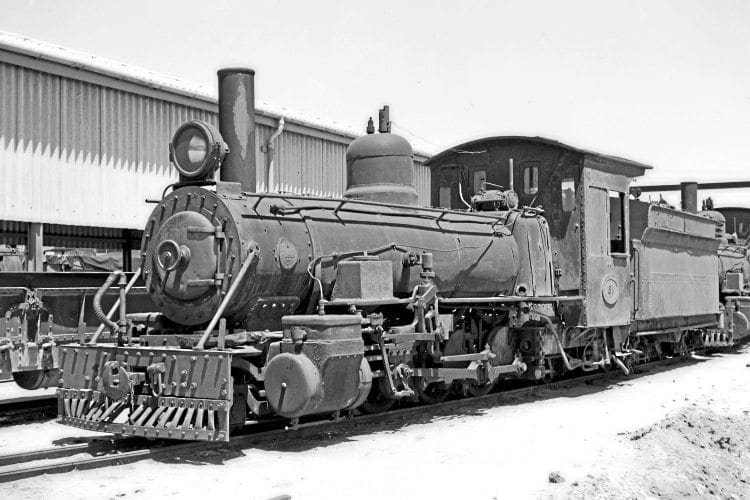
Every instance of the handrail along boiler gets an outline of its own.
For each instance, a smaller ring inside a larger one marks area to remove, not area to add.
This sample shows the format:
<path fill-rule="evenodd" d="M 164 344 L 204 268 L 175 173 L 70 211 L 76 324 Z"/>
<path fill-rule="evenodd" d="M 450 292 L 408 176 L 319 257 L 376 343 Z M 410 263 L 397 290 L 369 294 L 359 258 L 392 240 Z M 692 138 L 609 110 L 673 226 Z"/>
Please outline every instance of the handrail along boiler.
<path fill-rule="evenodd" d="M 61 421 L 68 425 L 125 435 L 194 440 L 229 440 L 230 430 L 275 414 L 293 420 L 312 414 L 385 411 L 399 400 L 443 401 L 453 389 L 470 395 L 486 394 L 501 378 L 549 379 L 568 370 L 605 368 L 614 363 L 625 371 L 646 352 L 648 342 L 685 342 L 684 333 L 698 328 L 688 324 L 635 346 L 628 300 L 630 255 L 621 246 L 617 264 L 602 282 L 578 275 L 577 286 L 560 286 L 566 278 L 544 211 L 521 203 L 513 187 L 476 192 L 469 210 L 421 208 L 414 185 L 413 152 L 407 141 L 391 133 L 387 107 L 381 110 L 377 134 L 371 122 L 366 135 L 355 140 L 347 150 L 347 191 L 342 199 L 255 192 L 254 71 L 239 68 L 219 71 L 219 130 L 203 122 L 188 122 L 177 130 L 170 145 L 171 158 L 181 177 L 155 208 L 143 231 L 141 272 L 157 312 L 128 314 L 126 300 L 120 301 L 119 320 L 105 320 L 117 341 L 64 347 L 60 349 L 59 411 Z M 598 230 L 588 195 L 577 200 L 581 225 L 590 236 Z M 702 220 L 694 215 L 696 228 L 685 244 L 696 244 L 708 256 L 713 239 L 702 235 Z M 591 236 L 575 262 L 589 270 L 609 263 L 587 259 Z M 615 177 L 620 189 L 626 189 L 632 169 Z M 584 175 L 603 183 L 602 171 L 584 168 Z M 718 328 L 718 302 L 705 316 Z M 658 214 L 648 227 L 660 232 Z M 639 250 L 641 264 L 650 257 L 648 251 Z M 608 323 L 604 306 L 616 321 Z"/>

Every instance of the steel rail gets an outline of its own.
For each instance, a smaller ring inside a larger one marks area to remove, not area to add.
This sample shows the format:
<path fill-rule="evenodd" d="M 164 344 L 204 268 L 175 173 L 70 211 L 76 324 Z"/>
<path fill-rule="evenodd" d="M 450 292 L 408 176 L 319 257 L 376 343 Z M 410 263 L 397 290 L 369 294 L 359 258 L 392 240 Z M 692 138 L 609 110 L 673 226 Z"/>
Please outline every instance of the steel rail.
<path fill-rule="evenodd" d="M 63 446 L 53 449 L 43 449 L 17 453 L 0 456 L 0 467 L 11 466 L 26 462 L 30 462 L 36 460 L 44 460 L 57 458 L 85 452 L 92 451 L 92 442 L 86 443 L 79 443 Z"/>
<path fill-rule="evenodd" d="M 21 401 L 0 402 L 0 425 L 5 426 L 11 425 L 20 418 L 28 419 L 34 415 L 41 415 L 48 414 L 57 410 L 56 396 L 45 396 L 33 399 L 19 400 Z"/>
<path fill-rule="evenodd" d="M 290 430 L 286 418 L 259 423 L 245 428 L 243 433 L 233 436 L 229 442 L 182 442 L 166 444 L 162 441 L 157 441 L 157 446 L 126 451 L 101 449 L 101 455 L 90 457 L 73 457 L 68 461 L 0 470 L 0 484 L 49 473 L 60 473 L 126 464 L 148 459 L 156 459 L 177 454 L 189 454 L 209 451 L 245 448 L 268 441 L 277 442 L 278 438 L 285 435 L 300 439 L 314 433 L 318 434 L 327 430 L 346 431 L 368 423 L 384 423 L 393 419 L 403 419 L 411 415 L 422 415 L 426 412 L 448 411 L 470 404 L 483 403 L 489 406 L 495 406 L 505 401 L 534 396 L 544 392 L 571 388 L 603 379 L 617 379 L 628 380 L 645 375 L 644 370 L 690 362 L 690 356 L 680 356 L 636 365 L 637 373 L 626 376 L 619 371 L 599 372 L 559 379 L 548 383 L 503 390 L 482 396 L 461 398 L 431 405 L 420 404 L 374 414 L 364 414 L 338 420 L 312 420 Z M 11 467 L 18 464 L 63 457 L 94 451 L 89 443 L 79 445 L 0 456 L 0 467 Z M 127 442 L 138 438 L 126 438 L 117 442 L 124 446 Z M 269 431 L 251 432 L 270 427 Z M 693 352 L 704 354 L 706 350 Z"/>
<path fill-rule="evenodd" d="M 71 471 L 92 469 L 114 465 L 121 465 L 143 460 L 204 451 L 225 449 L 229 446 L 236 446 L 235 442 L 228 443 L 221 441 L 207 442 L 203 441 L 177 442 L 157 441 L 153 447 L 141 448 L 123 451 L 118 447 L 124 447 L 134 442 L 138 443 L 144 440 L 137 438 L 127 438 L 111 442 L 112 446 L 92 447 L 90 442 L 50 449 L 45 449 L 0 456 L 0 471 L 0 484 L 50 473 L 62 473 Z M 257 425 L 266 426 L 274 423 L 279 429 L 259 434 L 263 438 L 283 434 L 286 421 L 281 419 Z M 32 465 L 36 461 L 46 460 L 69 457 L 71 459 L 61 462 Z M 77 455 L 88 452 L 101 453 L 95 456 L 75 457 Z M 12 467 L 23 463 L 33 463 L 28 467 Z M 95 443 L 107 444 L 99 440 Z M 111 436 L 103 439 L 115 439 Z"/>
<path fill-rule="evenodd" d="M 150 458 L 156 458 L 161 455 L 174 453 L 176 451 L 192 449 L 208 449 L 202 441 L 180 445 L 169 446 L 159 449 L 160 453 L 153 449 L 146 449 L 134 450 L 120 454 L 107 455 L 83 459 L 72 460 L 59 463 L 39 465 L 26 468 L 13 469 L 0 472 L 0 483 L 14 481 L 44 474 L 69 472 L 75 470 L 84 470 L 113 465 L 120 465 Z M 39 452 L 37 460 L 51 458 Z"/>

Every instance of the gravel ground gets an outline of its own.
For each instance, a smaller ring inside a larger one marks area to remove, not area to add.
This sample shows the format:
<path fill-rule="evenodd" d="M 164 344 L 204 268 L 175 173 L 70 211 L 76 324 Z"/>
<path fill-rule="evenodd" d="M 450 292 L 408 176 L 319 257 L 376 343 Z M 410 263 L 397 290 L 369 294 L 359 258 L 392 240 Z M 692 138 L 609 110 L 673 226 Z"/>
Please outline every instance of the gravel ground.
<path fill-rule="evenodd" d="M 287 495 L 294 499 L 367 498 L 667 498 L 687 497 L 750 498 L 750 347 L 732 353 L 718 354 L 637 377 L 555 390 L 546 395 L 493 408 L 471 400 L 449 414 L 431 411 L 420 417 L 390 419 L 365 431 L 319 433 L 302 441 L 291 435 L 273 443 L 239 451 L 205 452 L 200 456 L 159 462 L 151 461 L 104 469 L 51 475 L 0 485 L 1 498 L 108 498 L 121 499 L 222 497 L 264 499 Z M 50 422 L 0 429 L 0 453 L 40 447 L 64 437 L 88 434 Z"/>

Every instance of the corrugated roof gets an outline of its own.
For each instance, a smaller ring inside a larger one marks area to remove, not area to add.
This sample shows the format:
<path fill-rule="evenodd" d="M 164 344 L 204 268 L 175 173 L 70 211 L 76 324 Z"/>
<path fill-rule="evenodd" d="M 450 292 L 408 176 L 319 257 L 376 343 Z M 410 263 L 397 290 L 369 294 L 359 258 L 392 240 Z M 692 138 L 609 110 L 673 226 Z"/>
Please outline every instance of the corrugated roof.
<path fill-rule="evenodd" d="M 465 152 L 476 145 L 489 142 L 510 141 L 534 142 L 561 148 L 580 153 L 595 159 L 601 159 L 607 162 L 620 163 L 633 167 L 644 169 L 652 169 L 651 166 L 619 157 L 600 153 L 568 145 L 564 143 L 551 139 L 538 136 L 491 136 L 469 141 L 449 148 L 431 157 L 425 164 L 431 166 L 441 159 L 451 154 Z"/>
<path fill-rule="evenodd" d="M 0 49 L 108 76 L 158 90 L 216 105 L 218 97 L 214 90 L 205 86 L 188 82 L 152 71 L 72 49 L 20 35 L 0 30 Z M 362 135 L 361 131 L 351 126 L 311 116 L 295 110 L 261 101 L 255 106 L 258 113 L 276 117 L 283 116 L 285 120 L 352 138 Z M 431 153 L 419 150 L 416 154 L 428 158 Z"/>

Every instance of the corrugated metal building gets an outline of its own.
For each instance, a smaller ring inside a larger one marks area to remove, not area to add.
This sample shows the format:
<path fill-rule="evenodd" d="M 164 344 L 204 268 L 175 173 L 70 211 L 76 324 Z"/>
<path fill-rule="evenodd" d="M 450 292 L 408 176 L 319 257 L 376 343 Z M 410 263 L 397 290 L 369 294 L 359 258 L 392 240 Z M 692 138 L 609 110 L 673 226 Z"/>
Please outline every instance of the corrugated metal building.
<path fill-rule="evenodd" d="M 141 228 L 151 209 L 144 199 L 159 198 L 163 189 L 178 178 L 168 159 L 168 143 L 177 125 L 194 118 L 216 123 L 216 93 L 202 87 L 98 57 L 0 31 L 0 171 L 2 175 L 0 214 L 0 243 L 19 244 L 32 232 L 44 237 L 44 245 L 69 246 L 75 243 L 102 248 L 120 248 L 124 239 L 139 240 Z M 345 187 L 345 153 L 347 145 L 358 135 L 354 129 L 305 117 L 285 109 L 258 103 L 256 144 L 260 150 L 278 126 L 280 116 L 286 125 L 275 146 L 273 191 L 322 196 L 341 196 Z M 424 205 L 430 205 L 430 171 L 422 165 L 428 155 L 416 154 L 417 190 Z M 265 166 L 267 153 L 257 152 L 258 191 L 266 191 Z"/>

